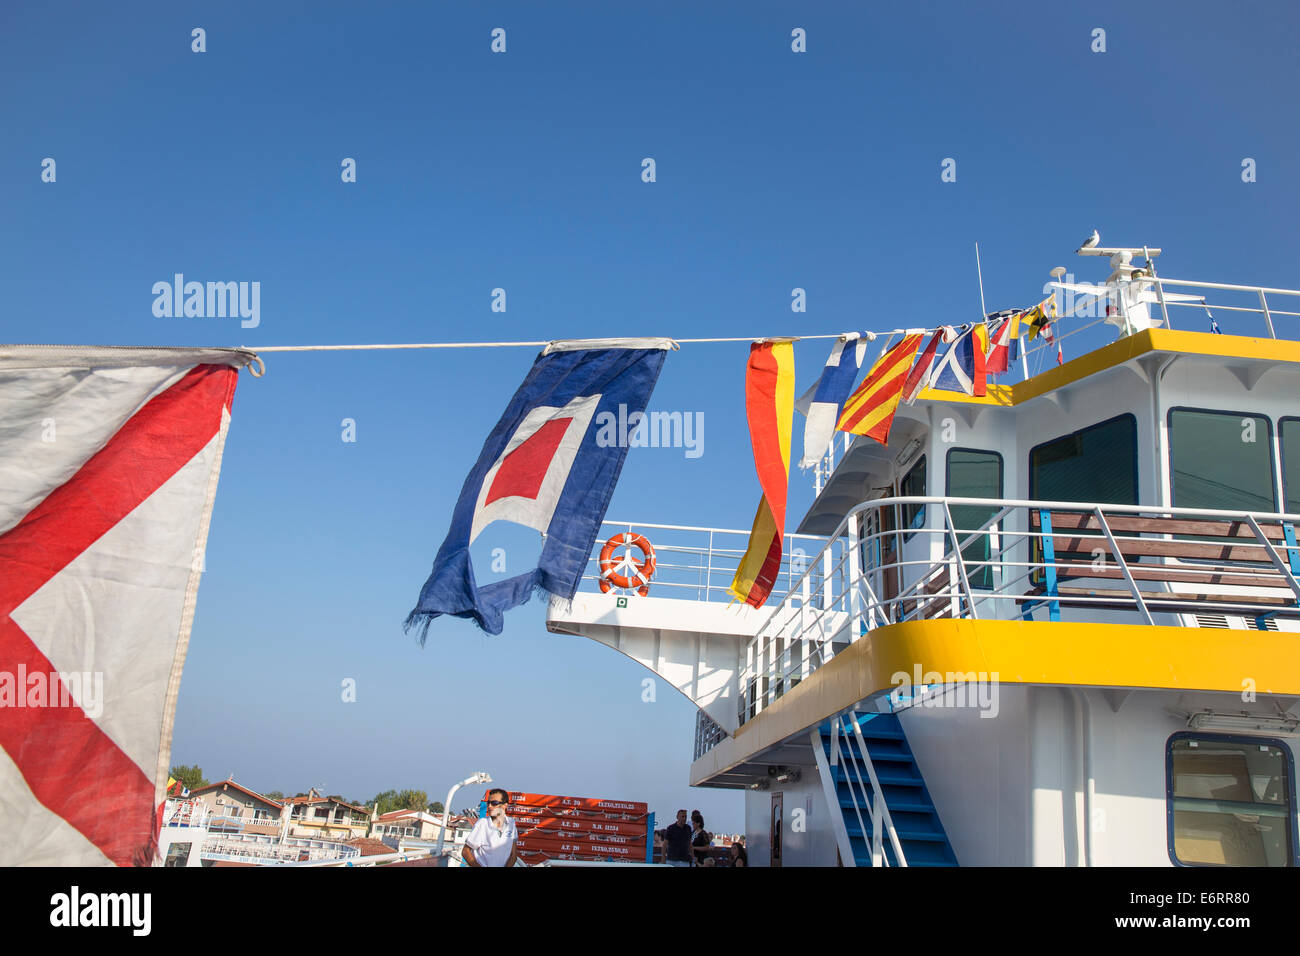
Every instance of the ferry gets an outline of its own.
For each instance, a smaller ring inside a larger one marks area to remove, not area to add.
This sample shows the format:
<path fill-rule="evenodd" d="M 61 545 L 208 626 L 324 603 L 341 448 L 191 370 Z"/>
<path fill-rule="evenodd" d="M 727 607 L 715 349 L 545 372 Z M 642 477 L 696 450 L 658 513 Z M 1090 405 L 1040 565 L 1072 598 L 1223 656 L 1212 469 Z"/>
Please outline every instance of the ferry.
<path fill-rule="evenodd" d="M 602 569 L 595 553 L 577 596 L 548 605 L 548 630 L 598 641 L 638 662 L 685 694 L 698 708 L 690 785 L 743 790 L 748 858 L 755 866 L 1295 866 L 1299 859 L 1295 755 L 1300 708 L 1300 342 L 1280 337 L 1277 325 L 1297 316 L 1298 291 L 1161 277 L 1156 247 L 1102 247 L 1095 237 L 1076 252 L 1111 272 L 1093 287 L 1056 279 L 1049 284 L 1068 306 L 1053 327 L 1059 337 L 1091 325 L 1114 340 L 1058 365 L 1056 344 L 1022 356 L 1018 382 L 989 385 L 983 397 L 928 388 L 897 413 L 887 445 L 839 434 L 815 472 L 815 500 L 785 539 L 781 581 L 763 607 L 736 604 L 727 592 L 748 538 L 743 530 L 607 521 L 596 544 L 643 539 L 657 558 L 647 589 L 600 588 Z"/>

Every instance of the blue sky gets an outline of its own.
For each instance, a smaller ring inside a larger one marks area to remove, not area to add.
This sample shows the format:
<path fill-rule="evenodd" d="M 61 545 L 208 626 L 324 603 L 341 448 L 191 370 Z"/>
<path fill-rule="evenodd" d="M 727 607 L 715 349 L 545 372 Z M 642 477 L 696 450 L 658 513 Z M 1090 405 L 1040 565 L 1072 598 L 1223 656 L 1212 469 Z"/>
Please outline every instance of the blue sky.
<path fill-rule="evenodd" d="M 980 241 L 988 309 L 1030 305 L 1056 264 L 1097 282 L 1106 270 L 1069 254 L 1094 227 L 1106 243 L 1163 246 L 1162 275 L 1294 287 L 1300 141 L 1286 106 L 1297 85 L 1295 6 L 1284 4 L 679 4 L 445 3 L 65 4 L 0 7 L 0 267 L 4 339 L 13 342 L 214 345 L 545 339 L 612 335 L 757 336 L 964 322 L 979 315 L 972 243 Z M 423 650 L 401 629 L 443 536 L 463 478 L 535 353 L 522 350 L 267 355 L 267 376 L 240 381 L 177 719 L 173 758 L 257 788 L 297 791 L 316 784 L 358 799 L 387 788 L 422 787 L 435 797 L 476 768 L 514 789 L 648 800 L 659 813 L 698 806 L 716 829 L 742 830 L 740 796 L 687 788 L 694 708 L 661 682 L 655 704 L 641 702 L 641 668 L 597 644 L 547 634 L 538 602 L 510 613 L 505 634 L 491 639 L 463 621 L 438 621 Z M 704 455 L 688 461 L 679 449 L 633 449 L 609 513 L 612 518 L 747 528 L 758 496 L 743 415 L 744 344 L 688 346 L 669 356 L 651 408 L 704 413 Z M 261 282 L 261 322 L 153 316 L 151 287 L 179 272 L 197 280 Z M 796 345 L 800 392 L 824 363 L 828 342 Z M 811 481 L 794 471 L 790 523 L 811 501 Z M 1066 357 L 1106 340 L 1092 332 L 1067 341 Z M 506 29 L 507 53 L 489 52 L 492 28 Z M 793 287 L 807 289 L 807 313 L 790 312 Z M 342 158 L 357 160 L 357 183 L 340 182 Z M 793 28 L 807 30 L 807 54 L 790 51 Z M 1241 182 L 1242 158 L 1257 160 L 1258 182 Z M 943 158 L 957 160 L 957 182 L 940 183 Z M 657 183 L 641 182 L 642 158 L 656 159 Z M 342 703 L 340 681 L 355 678 L 358 701 Z M 207 52 L 191 52 L 192 28 L 206 29 Z M 43 158 L 57 160 L 57 182 L 40 181 Z M 495 287 L 507 290 L 507 312 L 489 311 Z M 341 442 L 342 419 L 357 421 L 357 442 Z M 1090 51 L 1095 27 L 1106 29 L 1106 53 Z"/>

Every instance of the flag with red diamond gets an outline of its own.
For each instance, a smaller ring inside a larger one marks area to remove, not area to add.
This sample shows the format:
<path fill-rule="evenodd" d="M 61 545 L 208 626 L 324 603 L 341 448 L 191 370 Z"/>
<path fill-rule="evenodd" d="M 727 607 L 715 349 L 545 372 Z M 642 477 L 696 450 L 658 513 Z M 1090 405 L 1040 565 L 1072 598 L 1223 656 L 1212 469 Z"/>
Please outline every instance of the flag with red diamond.
<path fill-rule="evenodd" d="M 0 597 L 0 865 L 150 865 L 157 850 L 156 809 L 165 797 L 175 708 L 238 368 L 252 356 L 239 350 L 130 349 L 0 346 Z"/>
<path fill-rule="evenodd" d="M 482 448 L 478 461 L 465 481 L 448 532 L 406 627 L 419 629 L 422 640 L 431 621 L 444 614 L 472 619 L 491 635 L 503 632 L 503 612 L 527 601 L 536 588 L 571 600 L 585 568 L 628 450 L 630 435 L 639 427 L 671 342 L 665 338 L 554 342 L 541 353 Z M 535 529 L 546 536 L 536 568 L 510 578 L 478 586 L 469 547 L 489 523 L 502 520 Z"/>

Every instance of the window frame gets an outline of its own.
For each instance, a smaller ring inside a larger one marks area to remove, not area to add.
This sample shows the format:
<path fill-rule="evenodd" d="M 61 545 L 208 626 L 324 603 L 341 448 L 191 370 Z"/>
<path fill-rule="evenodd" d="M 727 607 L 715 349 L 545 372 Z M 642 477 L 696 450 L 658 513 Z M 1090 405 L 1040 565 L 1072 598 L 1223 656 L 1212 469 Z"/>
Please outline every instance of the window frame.
<path fill-rule="evenodd" d="M 1288 483 L 1289 479 L 1287 474 L 1285 449 L 1282 431 L 1283 423 L 1290 421 L 1300 424 L 1300 416 L 1284 415 L 1277 418 L 1277 467 L 1281 482 L 1281 496 L 1279 506 L 1279 513 L 1287 514 L 1286 505 L 1288 497 Z"/>
<path fill-rule="evenodd" d="M 989 449 L 966 447 L 955 447 L 948 450 L 944 457 L 945 470 L 944 477 L 944 497 L 956 497 L 953 493 L 951 481 L 951 458 L 954 453 L 961 452 L 992 456 L 997 459 L 998 471 L 997 485 L 998 497 L 986 500 L 992 501 L 1005 500 L 1005 459 L 1002 453 Z M 976 570 L 976 574 L 989 579 L 988 588 L 980 587 L 986 590 L 992 588 L 992 564 Z M 991 530 L 998 535 L 1002 532 L 1002 522 L 998 522 Z M 945 542 L 945 554 L 950 546 Z M 960 505 L 949 507 L 974 507 Z"/>
<path fill-rule="evenodd" d="M 912 516 L 912 521 L 906 521 L 906 514 L 907 506 L 903 505 L 898 508 L 897 523 L 902 543 L 906 543 L 914 537 L 918 531 L 925 528 L 929 516 L 925 503 L 917 506 L 919 510 Z M 924 451 L 898 480 L 899 497 L 906 497 L 911 496 L 903 492 L 903 483 L 919 468 L 924 469 L 923 475 L 924 479 L 920 497 L 925 497 L 929 487 L 929 472 L 927 459 L 928 455 Z M 911 524 L 919 515 L 920 523 L 916 525 Z"/>
<path fill-rule="evenodd" d="M 1174 793 L 1173 754 L 1174 743 L 1179 740 L 1215 741 L 1238 744 L 1245 743 L 1254 746 L 1268 745 L 1278 748 L 1284 757 L 1287 780 L 1287 812 L 1285 816 L 1288 822 L 1289 860 L 1285 867 L 1267 869 L 1291 868 L 1300 867 L 1300 832 L 1297 828 L 1297 791 L 1294 754 L 1284 741 L 1277 737 L 1191 731 L 1178 731 L 1168 737 L 1165 744 L 1165 784 L 1167 852 L 1172 863 L 1175 867 L 1221 870 L 1246 869 L 1225 865 L 1189 863 L 1180 860 L 1176 855 L 1174 825 Z"/>
<path fill-rule="evenodd" d="M 1274 447 L 1274 422 L 1270 415 L 1260 412 L 1252 412 L 1179 405 L 1168 407 L 1165 419 L 1167 435 L 1167 460 L 1164 464 L 1168 467 L 1169 481 L 1169 503 L 1171 507 L 1180 507 L 1176 502 L 1174 466 L 1174 439 L 1172 417 L 1173 413 L 1179 411 L 1222 415 L 1226 417 L 1251 418 L 1259 418 L 1265 421 L 1268 431 L 1269 474 L 1273 500 L 1272 504 L 1275 514 L 1279 506 L 1279 490 L 1285 498 L 1285 491 L 1277 487 L 1280 464 L 1280 446 Z M 1248 509 L 1225 509 L 1229 510 L 1250 510 Z M 1280 438 L 1280 427 L 1277 431 Z"/>
<path fill-rule="evenodd" d="M 1132 458 L 1132 475 L 1135 501 L 1123 504 L 1139 505 L 1141 497 L 1138 423 L 1137 416 L 1131 412 L 1126 412 L 1068 432 L 1031 446 L 1026 459 L 1028 474 L 1029 501 L 1045 500 L 1038 496 L 1037 480 L 1033 463 L 1035 453 L 1046 446 L 1070 437 L 1082 434 L 1125 419 L 1131 420 L 1133 427 Z"/>

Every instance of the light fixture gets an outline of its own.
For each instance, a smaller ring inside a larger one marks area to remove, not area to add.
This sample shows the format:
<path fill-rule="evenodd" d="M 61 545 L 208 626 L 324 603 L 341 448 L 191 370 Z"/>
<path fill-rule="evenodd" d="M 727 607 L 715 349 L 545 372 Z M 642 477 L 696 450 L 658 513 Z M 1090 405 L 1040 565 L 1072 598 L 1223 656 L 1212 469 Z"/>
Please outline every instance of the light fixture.
<path fill-rule="evenodd" d="M 1188 727 L 1193 730 L 1220 731 L 1255 731 L 1286 735 L 1294 735 L 1300 727 L 1300 719 L 1279 715 L 1256 715 L 1245 712 L 1231 714 L 1203 711 L 1190 716 L 1187 723 Z"/>
<path fill-rule="evenodd" d="M 777 782 L 785 784 L 796 782 L 800 779 L 800 771 L 797 769 L 791 769 L 783 772 L 776 777 Z"/>
<path fill-rule="evenodd" d="M 769 784 L 767 778 L 761 778 L 750 785 L 750 790 L 759 791 L 768 789 Z"/>

